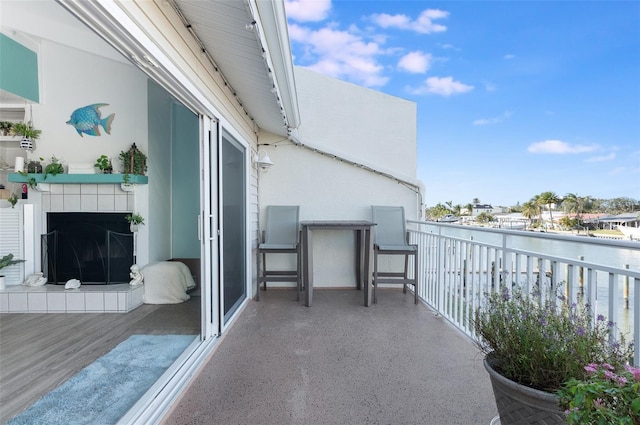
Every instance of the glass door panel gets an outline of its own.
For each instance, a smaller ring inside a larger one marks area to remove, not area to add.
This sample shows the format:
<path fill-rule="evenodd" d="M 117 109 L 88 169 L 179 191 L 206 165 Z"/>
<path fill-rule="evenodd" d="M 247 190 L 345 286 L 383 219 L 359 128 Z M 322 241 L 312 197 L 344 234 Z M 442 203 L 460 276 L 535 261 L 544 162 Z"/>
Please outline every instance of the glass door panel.
<path fill-rule="evenodd" d="M 221 158 L 222 242 L 222 258 L 221 277 L 223 298 L 224 322 L 228 320 L 246 296 L 246 198 L 246 149 L 227 133 L 223 131 L 221 142 Z"/>

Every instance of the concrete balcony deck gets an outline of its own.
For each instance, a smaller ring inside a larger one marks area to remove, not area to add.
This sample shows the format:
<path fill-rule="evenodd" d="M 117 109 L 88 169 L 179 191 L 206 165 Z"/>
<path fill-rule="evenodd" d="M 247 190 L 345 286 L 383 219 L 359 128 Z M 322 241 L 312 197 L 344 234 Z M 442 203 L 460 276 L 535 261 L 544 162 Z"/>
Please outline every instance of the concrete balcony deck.
<path fill-rule="evenodd" d="M 295 291 L 271 289 L 261 293 L 261 302 L 251 301 L 225 335 L 218 348 L 163 422 L 170 425 L 185 424 L 394 424 L 473 425 L 488 424 L 497 413 L 488 375 L 483 366 L 483 357 L 469 339 L 423 304 L 415 305 L 411 294 L 404 294 L 398 290 L 380 290 L 377 304 L 364 308 L 362 292 L 355 290 L 317 290 L 313 306 L 308 308 L 295 301 Z"/>

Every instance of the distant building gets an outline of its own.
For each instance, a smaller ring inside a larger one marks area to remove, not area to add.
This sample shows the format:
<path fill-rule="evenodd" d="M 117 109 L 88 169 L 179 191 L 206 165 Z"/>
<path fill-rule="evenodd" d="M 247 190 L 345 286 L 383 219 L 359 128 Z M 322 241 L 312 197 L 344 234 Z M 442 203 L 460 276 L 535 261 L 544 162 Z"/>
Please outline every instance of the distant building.
<path fill-rule="evenodd" d="M 615 229 L 621 225 L 628 227 L 640 227 L 640 213 L 636 212 L 632 212 L 630 213 L 624 213 L 617 215 L 612 215 L 604 216 L 599 218 L 597 224 L 599 228 L 606 229 Z"/>
<path fill-rule="evenodd" d="M 483 212 L 489 214 L 498 214 L 503 213 L 503 208 L 501 207 L 493 207 L 492 205 L 488 204 L 475 204 L 473 205 L 472 206 L 472 214 L 470 214 L 474 217 L 478 215 Z"/>

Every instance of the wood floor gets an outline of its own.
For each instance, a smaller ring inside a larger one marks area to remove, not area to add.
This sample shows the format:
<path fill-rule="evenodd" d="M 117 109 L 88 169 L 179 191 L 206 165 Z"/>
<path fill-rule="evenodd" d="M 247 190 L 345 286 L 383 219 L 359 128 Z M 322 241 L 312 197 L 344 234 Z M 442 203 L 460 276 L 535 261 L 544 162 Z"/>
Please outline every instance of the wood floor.
<path fill-rule="evenodd" d="M 200 335 L 200 297 L 192 297 L 188 302 L 171 305 L 143 305 L 126 314 L 111 313 L 105 314 L 24 314 L 0 314 L 0 423 L 4 423 L 9 419 L 27 408 L 42 396 L 55 388 L 99 357 L 106 353 L 133 334 L 169 334 Z"/>

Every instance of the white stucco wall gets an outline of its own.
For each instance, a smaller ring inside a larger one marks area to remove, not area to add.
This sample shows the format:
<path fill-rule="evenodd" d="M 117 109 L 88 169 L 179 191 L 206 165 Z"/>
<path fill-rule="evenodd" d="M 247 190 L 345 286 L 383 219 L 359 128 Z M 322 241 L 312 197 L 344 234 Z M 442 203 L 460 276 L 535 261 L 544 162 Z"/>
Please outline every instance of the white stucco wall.
<path fill-rule="evenodd" d="M 298 132 L 301 142 L 309 147 L 316 147 L 339 156 L 324 155 L 289 141 L 261 135 L 259 142 L 275 164 L 268 172 L 260 174 L 259 197 L 260 211 L 263 218 L 267 205 L 300 205 L 300 220 L 346 219 L 350 220 L 371 219 L 371 205 L 397 205 L 404 206 L 407 219 L 417 219 L 420 199 L 415 191 L 389 178 L 340 160 L 340 156 L 414 182 L 416 175 L 416 107 L 413 103 L 301 69 L 296 67 L 296 83 L 298 88 L 302 122 Z M 317 232 L 314 242 L 314 276 L 317 287 L 355 287 L 354 238 L 349 232 L 335 231 Z"/>
<path fill-rule="evenodd" d="M 319 74 L 304 68 L 296 67 L 295 73 L 302 123 L 297 131 L 303 142 L 307 140 L 315 146 L 330 148 L 332 152 L 339 153 L 367 164 L 372 164 L 381 170 L 388 171 L 397 176 L 412 179 L 416 179 L 417 159 L 417 126 L 416 121 L 417 105 L 413 102 Z"/>
<path fill-rule="evenodd" d="M 34 125 L 43 131 L 41 137 L 37 142 L 32 157 L 44 157 L 46 161 L 53 155 L 63 158 L 66 163 L 81 162 L 94 163 L 97 158 L 103 154 L 116 159 L 121 151 L 126 151 L 134 141 L 143 152 L 147 152 L 147 77 L 133 66 L 94 55 L 52 42 L 43 41 L 41 45 L 41 75 L 43 90 L 41 103 L 33 106 L 33 117 Z M 97 103 L 105 103 L 109 105 L 100 108 L 102 118 L 115 114 L 109 135 L 100 127 L 101 136 L 78 135 L 74 127 L 66 124 L 72 112 L 78 108 Z M 114 161 L 114 166 L 119 168 L 119 161 Z"/>

